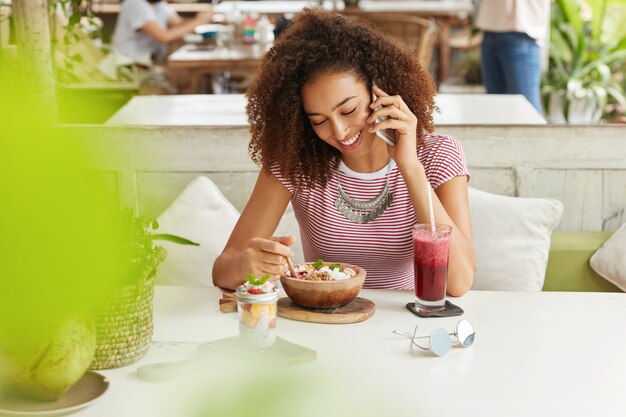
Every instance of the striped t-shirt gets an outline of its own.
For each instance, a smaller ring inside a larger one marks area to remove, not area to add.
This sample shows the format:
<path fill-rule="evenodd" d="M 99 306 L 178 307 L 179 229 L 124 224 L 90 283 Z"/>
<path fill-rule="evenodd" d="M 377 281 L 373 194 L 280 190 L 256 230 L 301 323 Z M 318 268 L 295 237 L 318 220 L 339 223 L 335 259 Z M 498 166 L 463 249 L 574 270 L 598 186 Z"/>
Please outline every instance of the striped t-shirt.
<path fill-rule="evenodd" d="M 325 188 L 318 187 L 296 191 L 292 184 L 280 175 L 277 165 L 271 171 L 292 195 L 291 200 L 300 229 L 305 260 L 314 261 L 320 258 L 326 261 L 348 263 L 364 267 L 367 272 L 365 288 L 413 289 L 414 283 L 412 227 L 417 221 L 405 182 L 395 163 L 392 159 L 390 164 L 377 172 L 369 173 L 360 173 L 353 171 L 341 162 L 336 174 L 330 177 Z M 469 176 L 463 150 L 457 140 L 446 135 L 430 134 L 425 137 L 425 147 L 418 148 L 418 157 L 424 167 L 428 179 L 434 189 L 455 176 Z M 388 171 L 390 176 L 389 188 L 394 200 L 383 214 L 369 223 L 361 224 L 350 221 L 334 207 L 338 194 L 337 175 L 341 177 L 341 187 L 349 197 L 359 200 L 369 200 L 379 194 L 385 184 Z"/>

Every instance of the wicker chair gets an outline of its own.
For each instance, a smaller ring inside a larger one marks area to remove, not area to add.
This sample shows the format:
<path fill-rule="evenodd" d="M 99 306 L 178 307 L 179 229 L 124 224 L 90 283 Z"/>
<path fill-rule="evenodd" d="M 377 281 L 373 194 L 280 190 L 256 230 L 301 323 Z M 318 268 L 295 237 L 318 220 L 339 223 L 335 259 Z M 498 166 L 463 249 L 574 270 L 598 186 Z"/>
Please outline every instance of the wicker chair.
<path fill-rule="evenodd" d="M 342 12 L 349 16 L 372 24 L 384 32 L 400 40 L 408 46 L 415 52 L 420 63 L 425 70 L 429 69 L 438 34 L 436 25 L 434 21 L 422 18 L 417 16 L 403 15 L 391 13 L 358 13 L 352 14 L 348 8 Z"/>

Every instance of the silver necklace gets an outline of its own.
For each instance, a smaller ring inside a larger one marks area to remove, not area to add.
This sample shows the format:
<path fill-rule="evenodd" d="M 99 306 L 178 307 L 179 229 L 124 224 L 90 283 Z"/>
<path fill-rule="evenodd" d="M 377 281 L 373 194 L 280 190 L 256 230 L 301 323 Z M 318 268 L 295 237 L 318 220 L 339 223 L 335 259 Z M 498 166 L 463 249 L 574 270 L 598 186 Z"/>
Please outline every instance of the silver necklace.
<path fill-rule="evenodd" d="M 338 195 L 335 201 L 335 205 L 339 212 L 352 222 L 364 224 L 376 219 L 389 207 L 393 200 L 393 194 L 389 192 L 389 188 L 391 165 L 390 163 L 386 176 L 386 182 L 383 188 L 377 196 L 369 200 L 356 200 L 348 196 L 344 191 L 341 186 L 339 171 L 337 172 L 338 190 Z"/>

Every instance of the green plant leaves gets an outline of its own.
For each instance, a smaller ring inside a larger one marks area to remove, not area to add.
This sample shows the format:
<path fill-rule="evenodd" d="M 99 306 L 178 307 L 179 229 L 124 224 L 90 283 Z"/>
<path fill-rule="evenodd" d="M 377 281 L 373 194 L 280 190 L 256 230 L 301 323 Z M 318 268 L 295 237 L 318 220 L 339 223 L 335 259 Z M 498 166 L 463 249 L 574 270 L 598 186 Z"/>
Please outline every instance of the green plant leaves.
<path fill-rule="evenodd" d="M 187 239 L 175 235 L 167 234 L 155 234 L 151 236 L 153 240 L 160 240 L 167 241 L 179 244 L 186 245 L 200 246 L 200 244 Z"/>
<path fill-rule="evenodd" d="M 160 246 L 154 244 L 155 240 L 167 241 L 177 244 L 199 246 L 199 244 L 183 237 L 165 233 L 152 233 L 160 226 L 156 220 L 142 216 L 134 216 L 134 212 L 130 209 L 125 209 L 121 212 L 120 219 L 125 235 L 123 251 L 128 260 L 126 276 L 126 282 L 134 282 L 138 280 L 150 278 L 155 275 L 159 265 L 165 258 L 166 254 L 165 249 Z"/>
<path fill-rule="evenodd" d="M 548 103 L 551 94 L 560 93 L 566 120 L 572 100 L 580 100 L 593 99 L 597 104 L 599 109 L 604 112 L 607 104 L 612 101 L 620 103 L 624 95 L 624 86 L 617 82 L 616 72 L 624 72 L 626 59 L 626 0 L 587 0 L 583 2 L 564 0 L 557 0 L 552 11 L 550 38 L 550 65 L 542 81 L 542 92 L 544 103 Z"/>
<path fill-rule="evenodd" d="M 265 275 L 261 278 L 257 278 L 256 275 L 252 274 L 246 274 L 246 279 L 251 285 L 256 286 L 260 286 L 264 284 L 270 277 L 270 275 Z"/>

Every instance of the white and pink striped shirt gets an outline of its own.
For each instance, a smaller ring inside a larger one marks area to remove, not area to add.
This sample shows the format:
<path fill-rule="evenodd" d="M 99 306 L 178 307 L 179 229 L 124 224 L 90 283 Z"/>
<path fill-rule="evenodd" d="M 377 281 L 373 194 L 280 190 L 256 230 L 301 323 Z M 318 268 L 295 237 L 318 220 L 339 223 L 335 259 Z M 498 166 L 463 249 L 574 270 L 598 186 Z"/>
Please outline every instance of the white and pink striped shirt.
<path fill-rule="evenodd" d="M 413 289 L 414 284 L 413 253 L 411 228 L 417 221 L 405 182 L 393 159 L 389 165 L 374 173 L 357 173 L 341 162 L 336 175 L 330 177 L 326 187 L 307 188 L 296 192 L 291 183 L 280 175 L 276 166 L 271 171 L 292 194 L 291 200 L 300 229 L 305 259 L 310 262 L 320 258 L 327 261 L 348 263 L 364 267 L 367 272 L 365 288 Z M 430 134 L 425 137 L 426 146 L 418 149 L 418 157 L 425 169 L 426 175 L 434 189 L 455 176 L 469 176 L 463 150 L 457 140 L 446 135 Z M 388 169 L 390 177 L 389 188 L 394 200 L 383 214 L 371 222 L 363 224 L 354 223 L 342 215 L 334 205 L 338 194 L 337 175 L 341 176 L 341 186 L 345 193 L 353 199 L 368 200 L 376 196 L 384 186 Z"/>

